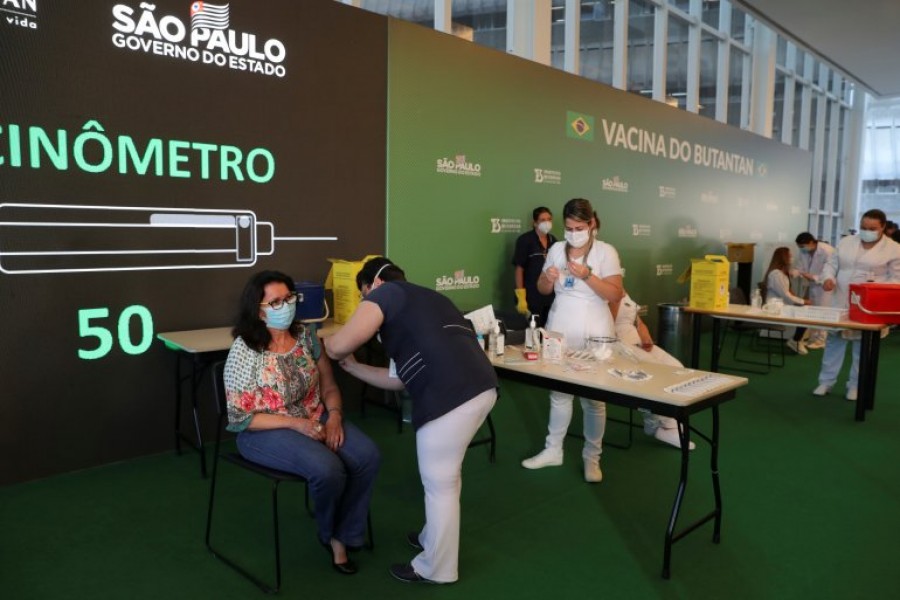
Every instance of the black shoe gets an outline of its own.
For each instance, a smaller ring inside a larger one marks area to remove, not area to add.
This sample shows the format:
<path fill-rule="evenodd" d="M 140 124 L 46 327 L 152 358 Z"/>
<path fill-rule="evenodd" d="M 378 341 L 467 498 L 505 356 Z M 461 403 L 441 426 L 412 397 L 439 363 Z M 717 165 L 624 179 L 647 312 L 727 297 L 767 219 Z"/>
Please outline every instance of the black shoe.
<path fill-rule="evenodd" d="M 408 544 L 413 548 L 421 552 L 424 549 L 419 540 L 419 532 L 409 532 L 406 537 Z"/>
<path fill-rule="evenodd" d="M 404 564 L 395 564 L 390 567 L 389 572 L 394 578 L 407 583 L 437 583 L 424 578 L 417 574 L 411 564 L 412 563 L 406 563 Z"/>
<path fill-rule="evenodd" d="M 349 557 L 345 562 L 339 563 L 334 562 L 334 556 L 333 549 L 330 543 L 326 543 L 320 541 L 320 543 L 329 555 L 331 558 L 331 563 L 334 570 L 343 575 L 349 575 L 356 574 L 358 570 L 357 566 Z"/>

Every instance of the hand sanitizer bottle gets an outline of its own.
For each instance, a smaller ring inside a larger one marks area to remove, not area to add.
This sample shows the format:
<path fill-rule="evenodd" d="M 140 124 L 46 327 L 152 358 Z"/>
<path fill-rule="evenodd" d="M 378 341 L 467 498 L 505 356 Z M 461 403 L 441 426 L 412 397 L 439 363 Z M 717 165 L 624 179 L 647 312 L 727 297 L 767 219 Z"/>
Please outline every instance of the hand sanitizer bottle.
<path fill-rule="evenodd" d="M 494 355 L 498 357 L 503 356 L 505 348 L 505 337 L 500 328 L 499 322 L 495 322 L 493 328 L 493 333 L 492 337 L 494 341 Z"/>
<path fill-rule="evenodd" d="M 755 309 L 761 308 L 762 304 L 762 298 L 760 290 L 757 288 L 752 291 L 751 297 L 751 307 Z"/>
<path fill-rule="evenodd" d="M 536 324 L 536 315 L 532 314 L 530 323 L 525 333 L 525 345 L 528 350 L 533 350 L 535 347 L 537 342 L 536 337 L 537 337 L 536 333 L 537 329 Z"/>

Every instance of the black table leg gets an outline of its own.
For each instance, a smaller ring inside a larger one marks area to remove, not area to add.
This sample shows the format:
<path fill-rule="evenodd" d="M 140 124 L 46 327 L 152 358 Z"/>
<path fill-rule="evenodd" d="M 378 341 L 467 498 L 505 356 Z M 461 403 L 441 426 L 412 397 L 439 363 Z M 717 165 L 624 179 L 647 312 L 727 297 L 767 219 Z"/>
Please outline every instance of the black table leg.
<path fill-rule="evenodd" d="M 881 331 L 872 332 L 872 341 L 870 359 L 870 387 L 871 393 L 866 404 L 866 410 L 874 410 L 874 402 L 876 387 L 880 350 Z"/>
<path fill-rule="evenodd" d="M 196 437 L 196 448 L 200 456 L 201 474 L 203 478 L 207 478 L 206 459 L 201 430 L 199 410 L 197 398 L 197 393 L 200 382 L 200 377 L 204 369 L 204 365 L 199 364 L 200 358 L 195 354 L 192 363 L 193 367 L 191 379 L 191 396 L 195 435 Z"/>
<path fill-rule="evenodd" d="M 854 418 L 858 421 L 865 421 L 865 410 L 873 410 L 878 365 L 880 341 L 880 331 L 871 331 L 867 330 L 862 332 L 859 367 L 858 395 Z"/>
<path fill-rule="evenodd" d="M 662 576 L 665 580 L 670 578 L 672 545 L 682 534 L 676 537 L 675 530 L 687 483 L 690 451 L 690 432 L 689 417 L 678 420 L 679 435 L 681 446 L 681 464 L 680 477 L 665 536 L 663 569 Z"/>
<path fill-rule="evenodd" d="M 721 326 L 722 320 L 717 318 L 713 318 L 712 343 L 712 348 L 710 364 L 710 370 L 713 372 L 719 372 L 719 346 L 721 342 Z"/>
<path fill-rule="evenodd" d="M 717 405 L 712 407 L 712 424 L 711 455 L 710 464 L 715 505 L 715 514 L 713 540 L 714 543 L 719 544 L 721 537 L 722 509 L 722 502 L 719 475 L 718 461 L 719 441 L 719 408 Z"/>
<path fill-rule="evenodd" d="M 699 369 L 700 342 L 702 327 L 702 315 L 694 313 L 693 316 L 692 328 L 691 351 L 690 367 L 694 369 Z"/>
<path fill-rule="evenodd" d="M 175 444 L 176 454 L 181 455 L 181 437 L 180 427 L 181 407 L 182 393 L 181 388 L 182 384 L 181 367 L 181 354 L 176 352 L 174 356 L 176 364 L 175 367 L 175 415 L 174 422 Z"/>

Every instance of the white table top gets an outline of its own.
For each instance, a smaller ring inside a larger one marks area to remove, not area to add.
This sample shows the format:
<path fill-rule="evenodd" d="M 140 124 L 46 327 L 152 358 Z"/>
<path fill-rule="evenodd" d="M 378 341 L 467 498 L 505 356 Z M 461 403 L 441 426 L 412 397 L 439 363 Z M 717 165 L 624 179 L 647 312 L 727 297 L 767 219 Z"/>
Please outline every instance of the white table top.
<path fill-rule="evenodd" d="M 229 350 L 234 340 L 231 334 L 232 327 L 223 327 L 158 333 L 157 338 L 164 342 L 167 347 L 174 350 L 187 352 L 193 354 Z M 320 324 L 318 332 L 319 337 L 326 337 L 340 329 L 341 325 L 336 325 L 331 318 Z"/>
<path fill-rule="evenodd" d="M 503 357 L 491 359 L 495 368 L 531 374 L 550 379 L 593 388 L 599 391 L 617 393 L 680 407 L 686 407 L 722 393 L 746 385 L 749 381 L 743 377 L 676 367 L 647 362 L 634 363 L 628 359 L 617 356 L 609 362 L 593 360 L 566 359 L 558 363 L 540 360 L 530 361 L 525 359 L 520 346 L 507 346 Z M 664 388 L 704 375 L 712 375 L 722 378 L 722 383 L 714 389 L 692 396 L 688 396 L 667 392 Z M 638 368 L 652 377 L 642 381 L 632 381 L 609 373 L 610 368 L 626 372 Z"/>
<path fill-rule="evenodd" d="M 879 324 L 870 324 L 847 320 L 833 321 L 819 319 L 801 318 L 779 315 L 773 315 L 758 308 L 754 308 L 748 305 L 729 304 L 726 309 L 716 310 L 684 307 L 685 312 L 706 315 L 722 319 L 739 320 L 756 322 L 777 325 L 797 325 L 830 330 L 842 330 L 847 329 L 865 331 L 875 331 L 883 329 L 887 325 Z"/>

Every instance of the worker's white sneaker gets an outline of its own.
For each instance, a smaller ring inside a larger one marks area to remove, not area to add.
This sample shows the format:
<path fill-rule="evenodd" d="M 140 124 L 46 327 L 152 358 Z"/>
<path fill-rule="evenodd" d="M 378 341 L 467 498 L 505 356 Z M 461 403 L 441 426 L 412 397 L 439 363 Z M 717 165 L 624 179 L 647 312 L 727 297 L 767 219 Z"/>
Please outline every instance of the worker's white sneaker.
<path fill-rule="evenodd" d="M 524 468 L 531 469 L 538 469 L 551 466 L 559 466 L 563 464 L 563 451 L 559 449 L 546 448 L 534 456 L 523 460 L 521 463 Z"/>
<path fill-rule="evenodd" d="M 680 449 L 681 445 L 678 429 L 676 428 L 665 429 L 659 426 L 654 433 L 654 437 L 659 440 Z M 689 442 L 689 449 L 694 450 L 696 446 L 695 446 L 694 442 Z"/>
<path fill-rule="evenodd" d="M 825 346 L 825 342 L 822 340 L 816 340 L 806 344 L 806 348 L 809 350 L 814 350 L 823 349 Z"/>
<path fill-rule="evenodd" d="M 808 353 L 807 349 L 805 345 L 802 341 L 788 340 L 786 343 L 787 347 L 797 354 L 802 355 L 807 355 Z"/>
<path fill-rule="evenodd" d="M 855 388 L 848 388 L 845 398 L 849 401 L 857 401 L 858 394 L 858 390 L 854 387 Z"/>
<path fill-rule="evenodd" d="M 813 395 L 818 396 L 824 396 L 828 394 L 831 388 L 832 387 L 824 384 L 820 384 L 812 391 Z"/>
<path fill-rule="evenodd" d="M 584 459 L 584 478 L 587 483 L 597 483 L 602 481 L 602 472 L 599 465 L 599 459 Z"/>

